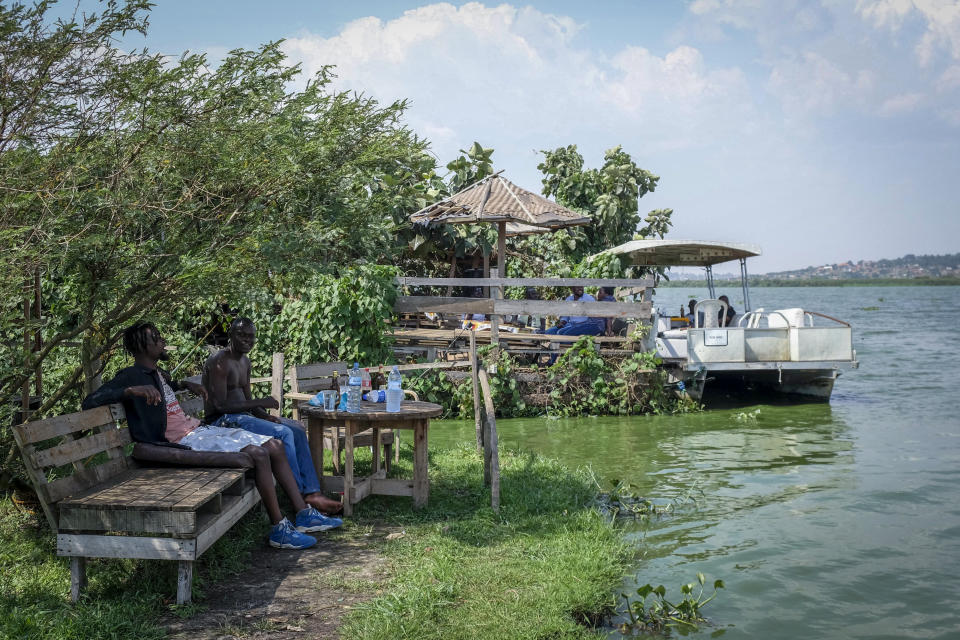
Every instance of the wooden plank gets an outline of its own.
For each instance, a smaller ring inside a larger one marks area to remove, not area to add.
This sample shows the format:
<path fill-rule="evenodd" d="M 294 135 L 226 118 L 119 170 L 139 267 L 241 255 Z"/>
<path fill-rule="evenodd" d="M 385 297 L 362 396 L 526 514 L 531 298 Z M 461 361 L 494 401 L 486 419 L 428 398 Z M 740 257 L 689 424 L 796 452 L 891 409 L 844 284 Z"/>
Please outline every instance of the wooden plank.
<path fill-rule="evenodd" d="M 107 461 L 103 464 L 85 468 L 81 471 L 75 471 L 73 475 L 55 480 L 43 486 L 42 490 L 47 494 L 47 498 L 51 504 L 59 502 L 66 497 L 79 494 L 94 486 L 128 470 L 130 464 L 127 456 Z"/>
<path fill-rule="evenodd" d="M 493 314 L 493 301 L 485 298 L 441 297 L 425 296 L 398 296 L 394 305 L 394 311 L 400 313 L 409 313 L 427 311 L 450 313 Z"/>
<path fill-rule="evenodd" d="M 448 342 L 467 337 L 467 330 L 439 329 L 402 329 L 395 331 L 392 335 L 397 342 L 413 342 L 433 339 Z M 520 332 L 514 333 L 502 332 L 499 338 L 501 342 L 565 342 L 572 343 L 578 340 L 583 336 L 567 336 L 548 334 L 539 334 L 527 332 Z M 594 343 L 603 344 L 624 344 L 633 342 L 630 338 L 622 336 L 593 336 Z M 489 333 L 485 331 L 476 331 L 476 337 L 479 342 L 489 342 Z M 412 367 L 426 368 L 423 365 L 408 365 Z"/>
<path fill-rule="evenodd" d="M 60 466 L 84 459 L 110 449 L 122 448 L 131 442 L 128 429 L 110 428 L 102 432 L 94 434 L 75 440 L 69 440 L 48 449 L 34 452 L 35 462 L 40 468 L 47 468 Z"/>
<path fill-rule="evenodd" d="M 354 443 L 353 434 L 360 429 L 356 422 L 349 419 L 345 421 L 345 428 L 344 469 L 343 502 L 343 512 L 345 516 L 352 516 L 354 477 Z"/>
<path fill-rule="evenodd" d="M 198 526 L 198 531 L 196 539 L 196 557 L 199 557 L 253 507 L 261 500 L 260 496 L 254 485 L 250 485 L 248 489 L 238 498 L 233 498 L 225 501 L 225 506 L 221 514 L 209 522 L 204 522 Z"/>
<path fill-rule="evenodd" d="M 477 378 L 478 372 L 478 366 L 476 350 L 476 336 L 474 331 L 470 331 L 469 361 L 470 361 L 474 410 L 476 442 L 478 454 L 483 452 L 483 433 L 482 429 L 480 400 L 478 382 Z"/>
<path fill-rule="evenodd" d="M 336 493 L 343 492 L 344 480 L 343 475 L 324 475 L 321 479 L 324 490 L 327 491 Z"/>
<path fill-rule="evenodd" d="M 621 317 L 647 319 L 651 314 L 652 304 L 648 302 L 624 302 L 513 300 L 503 300 L 468 298 L 457 298 L 422 296 L 399 296 L 394 306 L 395 312 L 419 312 L 476 313 L 506 315 L 539 315 L 605 317 Z"/>
<path fill-rule="evenodd" d="M 113 405 L 108 405 L 89 410 L 53 417 L 42 420 L 15 425 L 13 428 L 24 445 L 31 444 L 80 431 L 88 430 L 98 426 L 111 423 L 116 420 L 114 411 L 110 410 Z"/>
<path fill-rule="evenodd" d="M 282 415 L 284 404 L 283 388 L 284 384 L 284 354 L 281 352 L 275 352 L 272 356 L 271 377 L 270 381 L 271 385 L 271 396 L 279 402 L 279 408 L 269 410 L 270 414 L 277 417 Z"/>
<path fill-rule="evenodd" d="M 509 278 L 505 277 L 475 278 L 443 278 L 421 277 L 399 277 L 394 280 L 399 286 L 448 286 L 471 287 L 507 286 L 522 287 L 532 286 L 549 287 L 569 287 L 573 286 L 594 287 L 601 287 L 605 286 L 620 287 L 652 288 L 654 284 L 653 276 L 639 279 L 608 279 L 586 278 Z"/>
<path fill-rule="evenodd" d="M 413 496 L 414 486 L 414 481 L 407 479 L 373 479 L 372 488 L 372 493 L 378 495 L 405 496 Z"/>
<path fill-rule="evenodd" d="M 197 514 L 194 510 L 190 512 L 172 511 L 165 509 L 156 510 L 140 509 L 136 510 L 104 509 L 89 507 L 61 507 L 60 512 L 60 532 L 81 531 L 125 532 L 135 534 L 161 534 L 185 536 L 195 533 L 197 525 Z"/>
<path fill-rule="evenodd" d="M 368 477 L 356 482 L 353 486 L 353 489 L 350 500 L 354 504 L 358 503 L 370 495 L 372 486 L 372 478 Z"/>
<path fill-rule="evenodd" d="M 419 420 L 414 432 L 414 485 L 413 490 L 414 508 L 420 508 L 426 506 L 429 496 L 428 457 L 428 419 Z"/>
<path fill-rule="evenodd" d="M 652 304 L 644 302 L 637 303 L 631 302 L 561 301 L 515 300 L 496 300 L 494 313 L 505 315 L 536 315 L 604 317 L 625 317 L 645 319 L 651 316 Z"/>
<path fill-rule="evenodd" d="M 498 442 L 495 418 L 495 411 L 486 370 L 480 368 L 479 375 L 480 384 L 484 397 L 486 416 L 485 453 L 485 480 L 489 472 L 489 482 L 491 489 L 491 506 L 495 511 L 499 511 L 499 475 Z"/>
<path fill-rule="evenodd" d="M 302 382 L 307 379 L 316 378 L 330 377 L 335 370 L 343 374 L 352 366 L 344 362 L 328 362 L 326 363 L 315 363 L 303 365 L 297 365 L 294 370 L 298 383 L 302 385 Z"/>
<path fill-rule="evenodd" d="M 193 562 L 188 560 L 180 560 L 178 567 L 178 577 L 177 600 L 178 605 L 188 604 L 192 598 L 191 587 L 192 589 L 193 567 Z"/>
<path fill-rule="evenodd" d="M 170 538 L 150 536 L 106 536 L 100 535 L 59 533 L 57 537 L 57 556 L 79 556 L 84 557 L 170 560 L 195 559 L 196 541 L 191 539 Z"/>
<path fill-rule="evenodd" d="M 86 569 L 86 558 L 82 557 L 72 557 L 70 562 L 71 570 L 71 601 L 76 603 L 87 586 Z"/>

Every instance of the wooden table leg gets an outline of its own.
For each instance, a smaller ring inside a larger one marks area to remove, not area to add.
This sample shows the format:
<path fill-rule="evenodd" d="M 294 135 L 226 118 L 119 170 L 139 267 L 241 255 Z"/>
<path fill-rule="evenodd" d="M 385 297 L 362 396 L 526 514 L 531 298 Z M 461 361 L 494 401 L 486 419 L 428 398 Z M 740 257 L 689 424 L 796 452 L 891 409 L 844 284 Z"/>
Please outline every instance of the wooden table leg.
<path fill-rule="evenodd" d="M 343 512 L 345 516 L 352 516 L 354 478 L 354 436 L 356 425 L 355 421 L 347 420 L 345 426 L 344 463 L 343 467 L 344 477 Z"/>
<path fill-rule="evenodd" d="M 323 484 L 324 454 L 323 439 L 324 441 L 324 431 L 322 421 L 317 420 L 307 417 L 305 421 L 308 441 L 312 459 L 317 475 L 321 482 L 321 489 Z"/>
<path fill-rule="evenodd" d="M 424 420 L 417 420 L 414 429 L 414 477 L 413 494 L 414 508 L 421 508 L 427 505 L 429 494 L 429 482 L 427 464 L 427 455 L 428 443 L 427 438 L 429 419 Z"/>
<path fill-rule="evenodd" d="M 372 468 L 373 474 L 377 474 L 380 470 L 381 466 L 381 454 L 380 431 L 379 427 L 372 427 Z"/>

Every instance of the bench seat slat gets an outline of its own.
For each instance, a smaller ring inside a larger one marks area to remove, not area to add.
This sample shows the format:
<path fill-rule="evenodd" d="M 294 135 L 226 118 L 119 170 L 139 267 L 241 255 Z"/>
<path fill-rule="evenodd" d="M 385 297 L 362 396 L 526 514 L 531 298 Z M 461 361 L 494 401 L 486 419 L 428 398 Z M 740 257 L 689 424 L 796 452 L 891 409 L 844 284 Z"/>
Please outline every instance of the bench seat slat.
<path fill-rule="evenodd" d="M 121 448 L 130 443 L 131 440 L 128 429 L 111 428 L 76 440 L 66 441 L 48 449 L 37 451 L 35 455 L 36 464 L 42 468 L 55 467 L 81 460 L 110 449 Z"/>
<path fill-rule="evenodd" d="M 19 438 L 23 444 L 31 444 L 112 423 L 118 419 L 115 412 L 119 410 L 121 418 L 123 414 L 121 405 L 108 405 L 93 409 L 49 418 L 39 421 L 26 423 L 14 426 Z"/>
<path fill-rule="evenodd" d="M 132 470 L 107 482 L 80 496 L 66 498 L 60 503 L 61 509 L 66 507 L 111 510 L 154 510 L 187 511 L 195 510 L 214 496 L 229 488 L 244 475 L 244 471 L 239 469 L 183 468 L 148 468 Z"/>
<path fill-rule="evenodd" d="M 78 494 L 130 468 L 131 464 L 130 459 L 126 457 L 122 457 L 109 460 L 102 464 L 75 471 L 71 476 L 58 479 L 46 484 L 43 488 L 47 495 L 48 503 L 56 503 L 69 496 Z"/>
<path fill-rule="evenodd" d="M 82 496 L 64 499 L 60 504 L 60 528 L 64 531 L 108 531 L 138 533 L 159 533 L 171 535 L 191 535 L 196 533 L 203 506 L 208 503 L 216 504 L 215 511 L 221 507 L 221 500 L 232 504 L 238 496 L 224 494 L 237 488 L 238 482 L 242 487 L 244 471 L 234 469 L 133 469 Z"/>

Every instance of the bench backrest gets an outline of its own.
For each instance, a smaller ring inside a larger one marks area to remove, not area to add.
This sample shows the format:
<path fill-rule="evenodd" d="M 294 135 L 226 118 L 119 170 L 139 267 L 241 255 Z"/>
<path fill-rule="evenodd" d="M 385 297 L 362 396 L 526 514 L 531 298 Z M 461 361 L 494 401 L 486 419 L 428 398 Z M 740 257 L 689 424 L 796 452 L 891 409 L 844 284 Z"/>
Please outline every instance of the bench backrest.
<path fill-rule="evenodd" d="M 330 363 L 318 363 L 292 366 L 288 369 L 291 388 L 291 392 L 300 393 L 314 393 L 320 389 L 331 389 L 331 380 L 333 372 L 336 371 L 344 378 L 351 366 L 344 362 L 332 362 Z"/>
<path fill-rule="evenodd" d="M 299 412 L 297 408 L 297 403 L 304 398 L 297 394 L 314 394 L 321 389 L 330 389 L 332 385 L 332 375 L 334 371 L 338 372 L 340 378 L 344 379 L 350 365 L 344 362 L 332 362 L 330 363 L 318 363 L 302 365 L 294 365 L 288 368 L 288 378 L 290 382 L 290 398 L 293 402 L 293 418 L 299 421 Z"/>
<path fill-rule="evenodd" d="M 61 499 L 81 492 L 125 471 L 136 465 L 125 451 L 131 440 L 128 429 L 120 427 L 119 422 L 126 420 L 122 405 L 114 404 L 88 410 L 21 424 L 13 427 L 14 436 L 20 450 L 28 473 L 52 528 L 57 531 L 58 523 L 55 506 Z"/>
<path fill-rule="evenodd" d="M 56 505 L 62 498 L 78 494 L 138 465 L 127 452 L 132 441 L 126 425 L 125 411 L 121 404 L 112 404 L 88 410 L 15 425 L 13 432 L 28 474 L 52 529 L 56 532 L 59 523 Z M 203 399 L 182 393 L 177 395 L 182 408 L 187 415 L 200 416 L 203 409 Z"/>

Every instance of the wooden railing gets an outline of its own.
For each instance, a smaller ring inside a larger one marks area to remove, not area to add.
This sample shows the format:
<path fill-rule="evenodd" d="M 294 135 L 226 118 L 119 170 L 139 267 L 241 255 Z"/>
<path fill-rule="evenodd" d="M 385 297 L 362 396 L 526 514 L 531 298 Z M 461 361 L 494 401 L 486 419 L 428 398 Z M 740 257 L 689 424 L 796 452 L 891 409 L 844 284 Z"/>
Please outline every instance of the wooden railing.
<path fill-rule="evenodd" d="M 493 269 L 492 277 L 470 278 L 398 277 L 395 282 L 401 287 L 490 287 L 490 297 L 482 298 L 442 296 L 398 296 L 393 309 L 399 313 L 435 312 L 457 314 L 485 314 L 491 319 L 491 342 L 499 342 L 499 324 L 504 315 L 570 316 L 632 318 L 641 322 L 650 320 L 652 308 L 650 292 L 654 284 L 652 276 L 639 279 L 569 278 L 500 278 Z M 593 302 L 554 300 L 517 300 L 503 299 L 502 287 L 523 287 L 630 287 L 641 300 L 634 302 Z"/>

